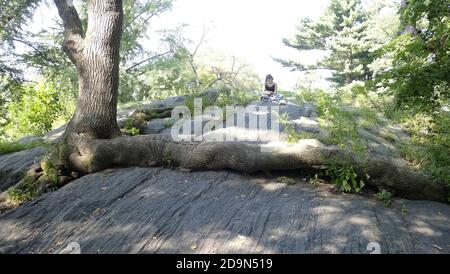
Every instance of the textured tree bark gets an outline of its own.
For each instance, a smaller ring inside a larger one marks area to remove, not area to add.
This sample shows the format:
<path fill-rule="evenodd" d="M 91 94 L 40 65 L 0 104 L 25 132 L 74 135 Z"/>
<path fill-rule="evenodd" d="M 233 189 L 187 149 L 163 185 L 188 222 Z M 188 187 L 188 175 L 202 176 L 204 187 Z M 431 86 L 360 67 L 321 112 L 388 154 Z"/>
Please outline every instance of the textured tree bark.
<path fill-rule="evenodd" d="M 116 121 L 117 109 L 119 62 L 119 53 L 123 15 L 121 0 L 88 0 L 88 26 L 85 36 L 83 32 L 81 22 L 74 7 L 69 5 L 66 0 L 55 0 L 60 15 L 63 20 L 66 34 L 63 48 L 77 68 L 79 79 L 78 99 L 75 113 L 70 122 L 65 134 L 65 141 L 72 143 L 86 139 L 105 139 L 120 136 L 120 131 Z"/>
<path fill-rule="evenodd" d="M 362 159 L 346 153 L 333 146 L 325 146 L 316 140 L 301 140 L 298 144 L 292 145 L 286 144 L 273 147 L 267 147 L 261 145 L 238 142 L 174 142 L 171 138 L 158 135 L 144 135 L 131 137 L 123 137 L 106 140 L 92 140 L 86 144 L 81 152 L 82 156 L 76 156 L 71 160 L 77 164 L 76 168 L 86 173 L 91 173 L 111 167 L 142 166 L 158 166 L 167 165 L 179 167 L 185 170 L 218 170 L 229 169 L 249 173 L 260 171 L 273 170 L 313 169 L 318 166 L 327 165 L 327 159 L 332 157 L 344 161 L 350 161 L 358 175 L 365 180 L 366 184 L 382 189 L 387 189 L 400 196 L 411 199 L 421 199 L 445 202 L 449 192 L 443 184 L 437 183 L 430 178 L 413 170 L 408 166 L 390 159 L 373 156 Z M 370 176 L 366 180 L 366 175 Z"/>
<path fill-rule="evenodd" d="M 64 146 L 60 146 L 58 153 L 62 166 L 69 170 L 73 168 L 72 158 L 76 155 L 80 155 L 80 151 L 88 140 L 113 138 L 121 135 L 117 122 L 117 108 L 119 69 L 119 53 L 123 19 L 122 0 L 88 0 L 87 6 L 88 12 L 88 25 L 87 30 L 83 30 L 80 18 L 71 1 L 63 0 L 54 0 L 64 24 L 65 36 L 63 49 L 77 68 L 78 78 L 78 92 L 76 110 L 67 127 L 63 140 Z"/>

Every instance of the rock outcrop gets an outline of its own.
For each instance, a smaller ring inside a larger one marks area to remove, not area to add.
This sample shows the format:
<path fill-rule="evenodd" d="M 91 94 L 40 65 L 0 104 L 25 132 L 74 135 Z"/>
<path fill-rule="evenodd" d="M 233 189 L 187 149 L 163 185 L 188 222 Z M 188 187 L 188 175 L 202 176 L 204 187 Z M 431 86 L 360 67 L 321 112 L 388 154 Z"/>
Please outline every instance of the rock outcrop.
<path fill-rule="evenodd" d="M 228 171 L 209 171 L 188 173 L 176 170 L 157 168 L 129 168 L 125 169 L 108 170 L 85 176 L 54 192 L 47 194 L 18 208 L 0 215 L 0 253 L 58 253 L 73 241 L 79 243 L 82 253 L 369 253 L 366 246 L 371 242 L 380 243 L 381 253 L 450 253 L 450 205 L 426 201 L 395 200 L 390 208 L 385 208 L 381 202 L 355 195 L 333 194 L 320 187 L 313 187 L 298 178 L 296 185 L 289 185 L 257 175 L 251 177 Z"/>

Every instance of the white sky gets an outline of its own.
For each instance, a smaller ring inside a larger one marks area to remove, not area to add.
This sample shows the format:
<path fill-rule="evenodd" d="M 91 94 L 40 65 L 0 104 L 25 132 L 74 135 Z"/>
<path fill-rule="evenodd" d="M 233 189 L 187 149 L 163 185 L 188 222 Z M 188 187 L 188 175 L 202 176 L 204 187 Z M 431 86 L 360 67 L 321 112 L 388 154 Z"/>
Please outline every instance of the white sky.
<path fill-rule="evenodd" d="M 272 60 L 271 56 L 280 58 L 301 60 L 309 63 L 320 57 L 317 53 L 310 52 L 301 54 L 296 50 L 283 45 L 282 39 L 293 37 L 296 32 L 296 27 L 301 17 L 317 18 L 321 15 L 329 0 L 317 0 L 313 1 L 307 0 L 179 0 L 174 2 L 172 10 L 161 15 L 161 17 L 151 22 L 150 28 L 154 31 L 159 29 L 175 27 L 181 23 L 186 23 L 190 25 L 188 37 L 195 41 L 199 41 L 204 25 L 210 30 L 207 36 L 207 42 L 202 49 L 206 51 L 210 49 L 217 50 L 227 54 L 239 57 L 251 65 L 262 79 L 268 73 L 272 74 L 281 89 L 291 89 L 296 83 L 300 73 L 294 73 Z M 150 37 L 155 34 L 150 33 Z"/>
<path fill-rule="evenodd" d="M 195 41 L 199 40 L 204 25 L 210 30 L 206 38 L 206 42 L 200 51 L 204 53 L 211 49 L 229 55 L 234 55 L 251 65 L 262 80 L 267 73 L 272 74 L 281 89 L 291 89 L 296 83 L 300 74 L 296 72 L 290 72 L 289 68 L 284 68 L 278 63 L 272 60 L 271 56 L 289 59 L 300 60 L 307 63 L 314 62 L 320 55 L 313 52 L 301 53 L 294 49 L 282 45 L 282 38 L 290 38 L 294 36 L 299 19 L 306 16 L 314 18 L 320 17 L 329 0 L 189 0 L 175 0 L 171 11 L 165 12 L 161 16 L 150 21 L 149 32 L 150 40 L 147 46 L 154 51 L 158 51 L 158 46 L 154 43 L 157 39 L 156 31 L 173 28 L 182 23 L 187 23 L 189 27 L 186 36 Z M 47 7 L 42 7 L 35 15 L 31 29 L 37 29 L 41 26 L 47 25 L 58 16 L 56 9 L 52 3 Z M 326 86 L 325 82 L 318 82 L 318 86 Z"/>

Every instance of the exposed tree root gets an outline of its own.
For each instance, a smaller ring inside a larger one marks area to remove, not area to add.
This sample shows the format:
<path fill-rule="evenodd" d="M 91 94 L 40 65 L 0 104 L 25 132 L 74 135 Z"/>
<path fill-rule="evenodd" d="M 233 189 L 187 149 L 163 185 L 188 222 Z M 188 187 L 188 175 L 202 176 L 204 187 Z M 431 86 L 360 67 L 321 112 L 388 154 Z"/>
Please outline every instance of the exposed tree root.
<path fill-rule="evenodd" d="M 60 145 L 58 149 L 53 152 L 53 157 L 65 158 L 60 155 L 67 155 L 68 159 L 55 164 L 59 170 L 57 185 L 63 185 L 79 176 L 70 176 L 69 170 L 87 174 L 113 167 L 139 166 L 143 167 L 160 166 L 168 166 L 179 167 L 185 170 L 216 170 L 229 169 L 249 173 L 270 170 L 287 170 L 312 168 L 323 165 L 331 158 L 351 162 L 359 176 L 363 178 L 370 175 L 365 184 L 393 191 L 400 196 L 411 199 L 421 199 L 438 201 L 442 202 L 446 201 L 448 190 L 441 184 L 435 182 L 425 176 L 414 171 L 406 165 L 384 158 L 374 156 L 363 159 L 347 154 L 333 146 L 325 146 L 316 140 L 301 140 L 298 144 L 262 145 L 251 144 L 242 142 L 175 142 L 169 137 L 164 137 L 160 135 L 141 135 L 132 137 L 120 137 L 112 139 L 95 139 L 82 142 L 78 142 L 76 151 L 66 146 Z M 45 186 L 49 186 L 48 179 L 42 175 L 36 174 L 37 181 Z M 7 198 L 4 192 L 0 197 L 4 202 Z M 33 167 L 34 171 L 39 171 L 39 167 Z M 45 191 L 47 187 L 42 187 L 41 192 Z M 15 187 L 20 187 L 23 180 Z"/>

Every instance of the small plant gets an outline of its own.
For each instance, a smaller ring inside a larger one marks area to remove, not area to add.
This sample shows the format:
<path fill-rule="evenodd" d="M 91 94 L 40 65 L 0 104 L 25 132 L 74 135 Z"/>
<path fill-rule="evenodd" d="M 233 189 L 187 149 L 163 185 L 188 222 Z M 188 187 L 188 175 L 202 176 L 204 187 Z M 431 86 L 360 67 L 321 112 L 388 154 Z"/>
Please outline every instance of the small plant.
<path fill-rule="evenodd" d="M 318 135 L 314 133 L 308 132 L 300 132 L 302 133 L 297 132 L 295 125 L 292 124 L 288 124 L 285 129 L 288 135 L 288 143 L 298 143 L 300 140 L 305 139 L 317 139 L 318 137 Z"/>
<path fill-rule="evenodd" d="M 309 183 L 314 186 L 315 186 L 320 183 L 323 182 L 323 179 L 319 178 L 322 176 L 318 173 L 317 172 L 314 176 L 309 178 Z"/>
<path fill-rule="evenodd" d="M 246 106 L 251 102 L 258 99 L 258 98 L 255 93 L 249 92 L 240 91 L 234 90 L 230 90 L 232 91 L 222 92 L 219 96 L 219 97 L 216 102 L 217 105 L 221 107 L 230 106 Z"/>
<path fill-rule="evenodd" d="M 408 214 L 408 212 L 409 212 L 407 208 L 403 203 L 401 209 L 401 214 L 403 218 L 406 218 Z"/>
<path fill-rule="evenodd" d="M 10 201 L 15 204 L 20 204 L 33 199 L 34 198 L 34 194 L 32 191 L 19 189 L 14 187 L 13 187 L 9 189 L 7 193 Z"/>
<path fill-rule="evenodd" d="M 289 185 L 294 185 L 296 183 L 295 179 L 284 176 L 281 176 L 276 178 L 277 182 L 281 183 L 285 183 Z"/>
<path fill-rule="evenodd" d="M 7 190 L 7 194 L 10 201 L 15 204 L 21 204 L 25 202 L 29 201 L 35 198 L 37 194 L 37 189 L 33 177 L 26 176 L 23 180 L 24 180 L 24 184 L 19 188 L 15 187 L 12 187 Z"/>
<path fill-rule="evenodd" d="M 125 129 L 125 133 L 126 133 L 132 136 L 135 136 L 140 134 L 140 129 L 135 127 L 131 127 L 133 128 Z"/>
<path fill-rule="evenodd" d="M 284 113 L 279 116 L 278 117 L 278 121 L 280 124 L 285 125 L 285 130 L 288 135 L 288 143 L 295 143 L 299 142 L 300 139 L 302 139 L 300 135 L 296 130 L 295 124 L 293 124 L 289 122 L 289 118 L 287 113 Z"/>
<path fill-rule="evenodd" d="M 278 116 L 278 121 L 280 124 L 287 125 L 289 122 L 289 118 L 287 113 L 286 112 Z"/>
<path fill-rule="evenodd" d="M 301 139 L 297 131 L 296 130 L 295 125 L 289 124 L 287 124 L 285 129 L 288 134 L 288 143 L 298 143 L 300 140 Z"/>
<path fill-rule="evenodd" d="M 141 131 L 138 127 L 135 126 L 140 123 L 134 118 L 130 118 L 125 121 L 124 126 L 123 132 L 126 134 L 133 136 L 138 135 L 142 132 Z"/>
<path fill-rule="evenodd" d="M 191 114 L 194 115 L 195 113 L 195 106 L 196 108 L 195 101 L 196 97 L 193 95 L 191 96 L 187 96 L 184 101 L 184 105 L 188 108 Z M 201 99 L 202 106 L 201 107 L 203 112 L 208 106 L 209 106 L 213 104 L 208 97 L 204 96 L 206 97 L 199 97 L 199 99 Z"/>
<path fill-rule="evenodd" d="M 334 184 L 339 187 L 340 190 L 344 192 L 354 192 L 359 193 L 365 185 L 364 181 L 361 179 L 358 180 L 358 176 L 353 167 L 348 161 L 336 159 L 331 159 L 333 160 L 328 160 L 327 166 L 325 170 L 325 175 L 329 177 Z"/>
<path fill-rule="evenodd" d="M 43 176 L 45 176 L 46 181 L 52 184 L 56 184 L 58 181 L 58 171 L 56 165 L 49 159 L 44 160 L 41 165 L 43 172 Z"/>
<path fill-rule="evenodd" d="M 163 167 L 166 168 L 171 168 L 173 165 L 171 154 L 169 150 L 164 150 L 162 161 L 163 163 Z"/>
<path fill-rule="evenodd" d="M 393 194 L 391 192 L 384 190 L 382 190 L 382 191 L 376 194 L 376 198 L 383 203 L 385 207 L 389 207 L 391 205 L 392 201 Z"/>

